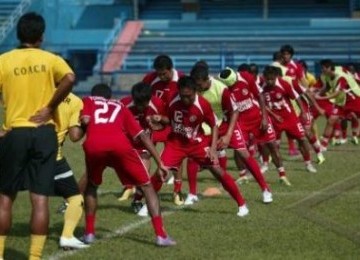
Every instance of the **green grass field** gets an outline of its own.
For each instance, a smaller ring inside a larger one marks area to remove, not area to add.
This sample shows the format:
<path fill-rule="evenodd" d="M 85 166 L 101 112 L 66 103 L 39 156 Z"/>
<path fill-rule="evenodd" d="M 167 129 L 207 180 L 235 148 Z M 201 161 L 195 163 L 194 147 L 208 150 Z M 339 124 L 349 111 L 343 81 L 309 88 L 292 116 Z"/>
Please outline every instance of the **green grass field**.
<path fill-rule="evenodd" d="M 44 259 L 228 259 L 360 259 L 360 146 L 349 144 L 333 147 L 326 153 L 326 162 L 317 168 L 319 173 L 311 174 L 305 171 L 301 159 L 290 159 L 285 156 L 286 152 L 282 149 L 285 159 L 285 166 L 293 187 L 279 185 L 277 173 L 272 165 L 266 176 L 274 194 L 274 202 L 268 206 L 262 203 L 260 190 L 256 183 L 251 182 L 240 187 L 250 210 L 250 215 L 244 218 L 237 217 L 237 205 L 225 192 L 219 196 L 208 198 L 202 197 L 199 203 L 189 207 L 179 208 L 172 203 L 172 186 L 165 185 L 160 194 L 165 226 L 170 235 L 176 239 L 178 246 L 171 248 L 159 248 L 154 245 L 154 236 L 149 218 L 142 218 L 133 214 L 129 201 L 118 202 L 117 197 L 122 189 L 112 170 L 107 170 L 104 176 L 104 182 L 100 189 L 96 228 L 98 240 L 88 249 L 77 251 L 63 251 L 58 248 L 58 239 L 62 229 L 63 216 L 55 213 L 62 200 L 62 198 L 51 198 L 51 221 L 49 235 L 44 251 Z M 29 245 L 29 202 L 27 193 L 20 193 L 14 206 L 13 226 L 6 243 L 5 259 L 26 259 Z M 64 152 L 78 178 L 84 170 L 84 163 L 81 145 L 66 142 Z M 204 171 L 199 174 L 199 192 L 210 186 L 219 186 L 209 172 Z M 235 178 L 237 174 L 233 161 L 229 159 L 229 169 Z M 80 237 L 83 233 L 84 220 L 76 230 L 76 235 Z M 182 190 L 187 191 L 187 183 L 185 178 Z"/>

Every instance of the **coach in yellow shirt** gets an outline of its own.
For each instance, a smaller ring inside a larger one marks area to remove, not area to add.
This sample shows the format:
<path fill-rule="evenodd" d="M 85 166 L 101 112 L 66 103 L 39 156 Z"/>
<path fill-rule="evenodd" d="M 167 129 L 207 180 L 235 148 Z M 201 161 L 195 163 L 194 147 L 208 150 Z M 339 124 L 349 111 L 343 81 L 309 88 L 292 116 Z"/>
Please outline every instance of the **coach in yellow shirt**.
<path fill-rule="evenodd" d="M 29 190 L 32 209 L 30 223 L 31 234 L 30 253 L 29 259 L 40 259 L 48 230 L 49 217 L 48 208 L 48 195 L 52 193 L 54 188 L 54 173 L 57 149 L 57 139 L 53 119 L 53 114 L 57 107 L 71 91 L 75 78 L 74 73 L 63 59 L 51 53 L 40 49 L 45 29 L 45 22 L 42 16 L 32 12 L 22 15 L 17 24 L 17 36 L 20 42 L 20 47 L 0 55 L 0 91 L 2 95 L 4 108 L 4 121 L 2 129 L 6 134 L 2 138 L 0 146 L 0 259 L 3 258 L 5 239 L 11 227 L 12 213 L 12 205 L 18 191 L 23 190 Z"/>

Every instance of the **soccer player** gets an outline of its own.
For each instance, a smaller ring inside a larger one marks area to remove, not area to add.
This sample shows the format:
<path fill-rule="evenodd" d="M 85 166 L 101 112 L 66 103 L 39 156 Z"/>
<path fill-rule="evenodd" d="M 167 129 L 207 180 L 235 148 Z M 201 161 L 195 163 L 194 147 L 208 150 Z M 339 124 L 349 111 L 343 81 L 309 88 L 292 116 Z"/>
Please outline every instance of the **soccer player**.
<path fill-rule="evenodd" d="M 178 91 L 177 86 L 177 82 L 184 74 L 174 68 L 173 63 L 171 58 L 167 55 L 162 54 L 157 56 L 154 60 L 153 65 L 154 71 L 149 73 L 144 77 L 143 81 L 151 86 L 152 91 L 152 95 L 162 99 L 166 106 L 168 106 L 170 100 Z M 180 169 L 180 172 L 175 173 L 175 179 L 173 176 L 168 180 L 168 184 L 174 184 L 174 203 L 181 206 L 184 202 L 184 200 L 181 193 L 175 192 L 180 189 L 181 191 L 182 181 L 182 169 Z M 170 132 L 170 126 L 166 126 L 163 130 L 154 132 L 153 139 L 155 144 L 159 142 L 165 142 Z"/>
<path fill-rule="evenodd" d="M 345 71 L 344 71 L 342 67 L 335 67 L 333 61 L 328 59 L 320 61 L 321 68 L 322 72 L 321 78 L 322 88 L 319 92 L 316 97 L 319 100 L 323 100 L 332 101 L 335 105 L 334 110 L 338 113 L 328 120 L 321 143 L 326 151 L 329 140 L 332 134 L 333 130 L 334 123 L 336 123 L 340 116 L 345 116 L 354 113 L 358 117 L 360 117 L 360 90 L 359 86 L 353 76 Z"/>
<path fill-rule="evenodd" d="M 239 110 L 239 115 L 238 122 L 246 142 L 251 143 L 253 138 L 255 142 L 261 146 L 263 151 L 270 151 L 274 163 L 277 167 L 280 179 L 280 182 L 288 186 L 292 186 L 286 175 L 279 150 L 275 142 L 276 135 L 272 124 L 266 110 L 264 98 L 262 93 L 263 91 L 260 87 L 256 85 L 254 78 L 246 72 L 237 72 L 237 73 L 230 68 L 227 68 L 221 71 L 218 78 L 230 89 Z"/>
<path fill-rule="evenodd" d="M 248 152 L 240 127 L 237 122 L 239 114 L 235 103 L 228 88 L 220 81 L 209 75 L 208 67 L 203 64 L 196 64 L 191 71 L 191 76 L 195 82 L 199 94 L 209 102 L 218 119 L 219 134 L 218 147 L 219 163 L 223 170 L 226 171 L 226 152 L 225 148 L 229 148 L 233 149 L 236 155 L 246 166 L 255 178 L 260 186 L 263 196 L 263 203 L 272 203 L 272 195 L 268 186 L 261 172 L 257 162 Z M 196 193 L 196 179 L 198 168 L 198 164 L 193 160 L 188 160 L 188 166 L 189 194 L 185 201 L 185 205 L 190 205 L 198 200 Z M 205 126 L 205 133 L 210 135 L 210 131 L 206 131 L 209 127 Z"/>
<path fill-rule="evenodd" d="M 263 75 L 264 75 L 265 83 L 263 90 L 268 110 L 272 119 L 277 137 L 278 143 L 280 143 L 283 130 L 292 138 L 298 141 L 301 152 L 303 156 L 306 168 L 310 172 L 317 172 L 311 162 L 309 147 L 305 137 L 305 131 L 298 117 L 295 112 L 290 100 L 291 99 L 296 100 L 297 103 L 301 111 L 300 115 L 304 117 L 303 110 L 303 104 L 297 92 L 293 89 L 289 83 L 282 79 L 279 75 L 280 73 L 278 68 L 271 66 L 266 66 Z"/>
<path fill-rule="evenodd" d="M 57 147 L 57 138 L 53 118 L 53 114 L 58 106 L 70 92 L 75 80 L 75 75 L 69 66 L 61 57 L 40 49 L 45 29 L 45 22 L 42 16 L 31 11 L 21 16 L 17 24 L 17 37 L 20 42 L 20 47 L 0 55 L 0 90 L 2 94 L 5 114 L 4 118 L 3 129 L 6 133 L 1 142 L 0 151 L 0 258 L 3 258 L 4 245 L 6 237 L 11 228 L 12 216 L 12 206 L 18 192 L 22 190 L 29 190 L 32 210 L 30 219 L 30 228 L 31 234 L 29 259 L 40 259 L 46 239 L 49 221 L 48 204 L 48 196 L 54 192 L 54 175 Z"/>
<path fill-rule="evenodd" d="M 219 166 L 217 155 L 217 144 L 218 128 L 216 125 L 216 117 L 209 103 L 202 97 L 196 93 L 196 85 L 193 79 L 188 76 L 184 76 L 178 82 L 179 94 L 170 103 L 168 109 L 168 115 L 172 129 L 161 156 L 165 166 L 172 170 L 177 171 L 185 158 L 189 158 L 194 160 L 202 167 L 206 167 L 230 194 L 237 203 L 238 207 L 238 216 L 242 217 L 246 216 L 249 212 L 245 202 L 235 182 L 230 175 Z M 163 183 L 163 177 L 156 174 L 152 176 L 152 183 L 156 191 L 160 190 Z M 211 127 L 211 136 L 206 136 L 201 126 L 204 122 Z M 141 215 L 146 215 L 146 206 L 140 210 Z"/>
<path fill-rule="evenodd" d="M 131 96 L 127 96 L 121 99 L 121 102 L 131 111 L 135 118 L 148 136 L 152 140 L 153 132 L 158 131 L 164 128 L 164 125 L 168 125 L 168 118 L 164 115 L 166 115 L 166 109 L 164 104 L 162 100 L 151 94 L 151 89 L 149 85 L 143 82 L 139 82 L 132 87 L 131 92 Z M 137 150 L 142 160 L 148 171 L 150 170 L 151 160 L 150 162 L 151 155 L 149 152 L 139 139 L 133 142 L 134 146 Z M 136 213 L 138 212 L 142 205 L 141 201 L 142 197 L 141 190 L 137 189 L 132 205 Z M 126 187 L 125 191 L 135 188 L 131 185 Z"/>
<path fill-rule="evenodd" d="M 95 239 L 95 216 L 97 204 L 97 188 L 102 182 L 102 176 L 103 172 L 106 167 L 112 167 L 123 184 L 139 186 L 144 194 L 150 213 L 152 222 L 156 236 L 156 244 L 159 246 L 171 246 L 177 243 L 166 234 L 163 226 L 158 197 L 153 188 L 150 182 L 150 178 L 146 168 L 143 164 L 134 146 L 129 139 L 130 136 L 133 140 L 139 139 L 154 158 L 158 166 L 158 175 L 166 175 L 168 171 L 164 166 L 154 146 L 149 138 L 145 133 L 129 110 L 118 100 L 111 99 L 111 91 L 110 87 L 104 84 L 96 84 L 91 91 L 91 96 L 83 99 L 84 106 L 81 116 L 81 122 L 86 128 L 86 138 L 83 146 L 85 154 L 86 169 L 88 176 L 88 180 L 85 192 L 86 228 L 85 230 L 84 241 L 91 244 Z"/>
<path fill-rule="evenodd" d="M 75 95 L 70 93 L 58 107 L 55 120 L 56 124 L 56 129 L 58 140 L 58 151 L 56 160 L 55 177 L 55 195 L 63 197 L 66 201 L 67 205 L 64 214 L 64 225 L 61 237 L 60 238 L 60 247 L 67 249 L 79 249 L 88 247 L 88 246 L 73 236 L 74 231 L 83 213 L 83 197 L 80 192 L 73 173 L 67 161 L 62 152 L 62 146 L 67 135 L 69 135 L 70 140 L 74 142 L 78 141 L 83 137 L 83 132 L 80 126 L 80 111 L 82 110 L 83 104 L 80 98 Z"/>

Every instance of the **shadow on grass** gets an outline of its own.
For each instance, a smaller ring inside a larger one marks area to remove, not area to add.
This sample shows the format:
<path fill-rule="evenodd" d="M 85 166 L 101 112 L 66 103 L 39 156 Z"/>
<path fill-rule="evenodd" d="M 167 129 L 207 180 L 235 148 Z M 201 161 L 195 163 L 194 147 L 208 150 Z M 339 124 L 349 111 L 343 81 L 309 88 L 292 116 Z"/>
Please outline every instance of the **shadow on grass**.
<path fill-rule="evenodd" d="M 28 259 L 28 256 L 23 253 L 11 248 L 5 248 L 4 260 L 5 259 L 9 259 L 24 260 Z"/>

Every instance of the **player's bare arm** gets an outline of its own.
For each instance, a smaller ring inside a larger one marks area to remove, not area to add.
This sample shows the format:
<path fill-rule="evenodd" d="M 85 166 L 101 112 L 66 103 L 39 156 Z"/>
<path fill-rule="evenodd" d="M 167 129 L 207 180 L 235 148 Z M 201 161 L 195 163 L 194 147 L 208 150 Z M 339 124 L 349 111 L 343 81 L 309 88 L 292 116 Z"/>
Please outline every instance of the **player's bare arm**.
<path fill-rule="evenodd" d="M 239 113 L 239 111 L 233 111 L 231 115 L 229 125 L 226 134 L 218 139 L 217 143 L 218 143 L 217 147 L 220 149 L 224 149 L 227 148 L 230 142 L 232 134 L 233 134 L 236 123 L 238 119 Z"/>
<path fill-rule="evenodd" d="M 261 93 L 260 92 L 259 99 L 259 103 L 261 111 L 262 118 L 261 123 L 260 129 L 263 131 L 266 131 L 268 127 L 267 111 L 269 111 L 266 108 L 264 95 Z"/>

